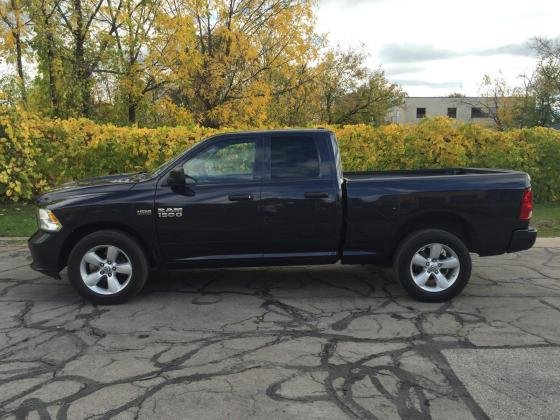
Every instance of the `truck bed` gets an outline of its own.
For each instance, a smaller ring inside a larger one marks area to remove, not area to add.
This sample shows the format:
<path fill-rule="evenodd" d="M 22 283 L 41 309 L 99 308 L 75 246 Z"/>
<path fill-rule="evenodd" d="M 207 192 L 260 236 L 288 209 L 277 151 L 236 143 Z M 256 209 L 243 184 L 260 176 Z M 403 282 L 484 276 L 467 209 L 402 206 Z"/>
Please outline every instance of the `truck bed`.
<path fill-rule="evenodd" d="M 390 171 L 344 172 L 344 192 L 346 199 L 346 235 L 344 251 L 346 255 L 371 256 L 391 253 L 395 248 L 399 239 L 411 227 L 427 226 L 453 224 L 468 236 L 468 249 L 481 255 L 493 255 L 507 251 L 512 230 L 528 228 L 528 223 L 519 221 L 518 214 L 523 191 L 530 186 L 528 175 L 519 171 L 470 168 L 446 168 L 442 169 L 429 169 Z"/>

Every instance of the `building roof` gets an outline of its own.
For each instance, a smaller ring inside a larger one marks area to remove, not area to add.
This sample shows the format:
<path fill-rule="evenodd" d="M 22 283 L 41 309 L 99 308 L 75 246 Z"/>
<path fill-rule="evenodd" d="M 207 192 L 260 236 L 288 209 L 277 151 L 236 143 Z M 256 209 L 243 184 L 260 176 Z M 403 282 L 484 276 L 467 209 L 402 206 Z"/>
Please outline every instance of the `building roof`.
<path fill-rule="evenodd" d="M 408 96 L 403 99 L 436 99 L 459 100 L 487 100 L 494 99 L 493 97 L 475 96 L 454 97 L 452 96 Z M 511 96 L 503 96 L 499 98 L 501 99 L 508 98 L 511 98 Z"/>
<path fill-rule="evenodd" d="M 459 97 L 451 96 L 408 96 L 404 98 L 415 98 L 419 99 L 428 98 L 450 99 L 481 99 L 485 97 L 475 96 L 463 96 Z"/>

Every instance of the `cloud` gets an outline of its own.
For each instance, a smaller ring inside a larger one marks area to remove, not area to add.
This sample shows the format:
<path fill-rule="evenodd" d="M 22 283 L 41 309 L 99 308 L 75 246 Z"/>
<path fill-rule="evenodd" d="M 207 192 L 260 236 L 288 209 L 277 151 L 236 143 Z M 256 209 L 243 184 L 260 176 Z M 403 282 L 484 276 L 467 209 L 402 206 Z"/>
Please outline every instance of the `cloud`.
<path fill-rule="evenodd" d="M 398 44 L 389 44 L 382 47 L 380 51 L 379 56 L 382 62 L 391 63 L 405 63 L 423 61 L 429 61 L 441 59 L 452 58 L 457 54 L 451 50 L 437 49 L 430 45 Z"/>
<path fill-rule="evenodd" d="M 419 44 L 388 44 L 383 46 L 380 51 L 379 56 L 382 62 L 387 63 L 408 63 L 429 61 L 469 56 L 488 56 L 499 55 L 522 56 L 528 56 L 532 55 L 532 51 L 527 43 L 514 43 L 496 47 L 483 49 L 477 49 L 462 51 L 455 51 L 447 49 L 439 49 L 431 45 Z"/>
<path fill-rule="evenodd" d="M 478 51 L 478 54 L 472 54 L 475 55 L 485 56 L 498 55 L 526 56 L 524 57 L 534 56 L 535 54 L 534 50 L 530 47 L 529 43 L 518 43 L 514 44 L 510 44 L 488 49 Z"/>
<path fill-rule="evenodd" d="M 421 72 L 426 70 L 426 67 L 418 65 L 405 63 L 403 64 L 395 64 L 384 67 L 386 73 L 394 76 L 403 74 L 416 73 Z"/>

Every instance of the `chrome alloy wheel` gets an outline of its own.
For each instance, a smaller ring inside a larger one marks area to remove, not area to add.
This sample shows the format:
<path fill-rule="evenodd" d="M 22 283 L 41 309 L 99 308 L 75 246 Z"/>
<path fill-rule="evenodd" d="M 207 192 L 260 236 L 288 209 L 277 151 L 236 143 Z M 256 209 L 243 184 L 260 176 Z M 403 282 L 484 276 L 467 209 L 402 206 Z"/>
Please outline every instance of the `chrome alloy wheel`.
<path fill-rule="evenodd" d="M 82 258 L 80 264 L 80 273 L 82 280 L 87 287 L 94 292 L 99 294 L 108 295 L 116 294 L 125 288 L 132 278 L 132 267 L 130 259 L 120 248 L 112 245 L 99 245 L 86 252 Z"/>
<path fill-rule="evenodd" d="M 417 286 L 426 291 L 431 292 L 440 292 L 446 290 L 457 280 L 460 270 L 460 262 L 458 256 L 449 246 L 439 243 L 431 243 L 417 250 L 413 256 L 410 265 L 410 272 L 413 280 Z"/>

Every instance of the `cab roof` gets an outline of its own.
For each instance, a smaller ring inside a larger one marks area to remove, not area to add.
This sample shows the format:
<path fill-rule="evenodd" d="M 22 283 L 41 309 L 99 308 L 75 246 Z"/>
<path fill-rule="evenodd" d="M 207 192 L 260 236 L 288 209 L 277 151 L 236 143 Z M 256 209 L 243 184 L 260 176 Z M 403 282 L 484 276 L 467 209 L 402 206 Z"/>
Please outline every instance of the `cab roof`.
<path fill-rule="evenodd" d="M 322 128 L 288 128 L 286 129 L 277 129 L 255 130 L 233 131 L 229 131 L 215 134 L 211 137 L 217 136 L 226 135 L 232 135 L 255 134 L 283 134 L 306 133 L 332 133 L 332 131 L 328 129 Z"/>

